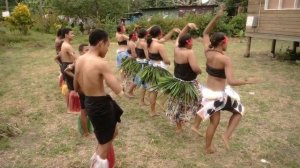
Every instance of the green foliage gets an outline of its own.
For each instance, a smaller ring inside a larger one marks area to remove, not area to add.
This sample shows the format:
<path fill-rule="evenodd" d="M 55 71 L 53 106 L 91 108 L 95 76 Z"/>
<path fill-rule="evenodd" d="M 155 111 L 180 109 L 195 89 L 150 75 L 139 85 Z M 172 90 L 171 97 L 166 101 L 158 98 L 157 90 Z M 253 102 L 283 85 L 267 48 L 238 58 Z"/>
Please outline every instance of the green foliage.
<path fill-rule="evenodd" d="M 85 17 L 90 17 L 100 19 L 107 17 L 107 16 L 111 18 L 114 17 L 120 17 L 126 11 L 127 7 L 125 4 L 127 3 L 127 0 L 109 0 L 111 1 L 103 0 L 71 0 L 73 1 L 65 0 L 53 0 L 52 5 L 57 11 L 58 12 L 64 15 L 70 16 L 73 17 L 77 16 L 82 18 Z"/>
<path fill-rule="evenodd" d="M 246 14 L 239 14 L 235 16 L 229 21 L 228 25 L 230 26 L 232 32 L 231 33 L 231 34 L 236 35 L 238 35 L 239 36 L 241 32 L 239 31 L 244 30 L 245 30 L 246 20 L 246 16 L 247 18 Z"/>
<path fill-rule="evenodd" d="M 135 22 L 135 24 L 132 24 L 127 27 L 127 29 L 130 33 L 133 30 L 136 25 L 138 25 L 142 27 L 147 28 L 153 25 L 160 25 L 165 34 L 166 33 L 175 27 L 182 28 L 188 23 L 191 22 L 195 23 L 198 27 L 198 30 L 191 31 L 191 35 L 195 37 L 203 36 L 202 35 L 202 33 L 208 24 L 214 16 L 212 14 L 208 14 L 198 15 L 192 14 L 181 18 L 163 18 L 162 16 L 158 15 L 152 17 L 150 21 L 149 20 L 148 22 L 146 18 L 141 18 L 141 19 Z M 218 22 L 214 31 L 224 32 L 225 33 L 229 36 L 236 35 L 242 30 L 244 31 L 245 27 L 246 15 L 244 14 L 237 15 L 237 16 L 232 18 L 228 16 L 225 14 Z"/>
<path fill-rule="evenodd" d="M 27 6 L 28 5 L 26 5 L 22 3 L 18 3 L 18 4 L 14 9 L 10 17 L 9 16 L 6 20 L 9 22 L 13 29 L 15 29 L 19 30 L 22 34 L 26 35 L 31 27 L 32 27 L 33 23 L 31 14 Z"/>
<path fill-rule="evenodd" d="M 111 38 L 115 37 L 116 29 L 116 20 L 108 17 L 107 15 L 105 18 L 106 19 L 104 19 L 97 23 L 97 27 L 101 28 L 107 32 L 109 36 L 109 38 Z"/>
<path fill-rule="evenodd" d="M 54 33 L 60 28 L 65 26 L 67 24 L 62 22 L 58 19 L 57 20 L 57 15 L 51 14 L 47 14 L 49 15 L 33 15 L 34 24 L 33 28 L 34 30 L 46 33 Z"/>

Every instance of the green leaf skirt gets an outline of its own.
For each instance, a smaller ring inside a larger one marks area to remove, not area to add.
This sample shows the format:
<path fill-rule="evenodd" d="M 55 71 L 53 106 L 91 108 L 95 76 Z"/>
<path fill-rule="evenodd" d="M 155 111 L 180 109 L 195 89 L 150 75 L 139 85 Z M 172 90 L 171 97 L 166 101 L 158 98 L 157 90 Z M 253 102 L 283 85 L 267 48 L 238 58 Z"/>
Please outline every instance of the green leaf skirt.
<path fill-rule="evenodd" d="M 168 71 L 167 70 L 160 67 L 156 67 L 149 65 L 151 66 L 147 66 L 142 70 L 138 73 L 138 76 L 146 83 L 153 87 L 157 87 L 156 86 L 159 82 L 161 80 L 167 77 L 172 77 L 172 74 Z"/>
<path fill-rule="evenodd" d="M 133 78 L 142 68 L 142 64 L 139 63 L 134 59 L 127 58 L 122 61 L 121 68 L 124 72 L 126 76 L 126 78 Z"/>
<path fill-rule="evenodd" d="M 191 81 L 186 81 L 173 77 L 167 77 L 162 79 L 161 79 L 155 88 L 164 94 L 168 95 L 168 102 L 166 116 L 169 117 L 171 121 L 177 123 L 182 122 L 186 122 L 193 118 L 200 109 L 201 107 L 201 101 L 202 97 L 201 96 L 200 84 L 195 80 Z"/>

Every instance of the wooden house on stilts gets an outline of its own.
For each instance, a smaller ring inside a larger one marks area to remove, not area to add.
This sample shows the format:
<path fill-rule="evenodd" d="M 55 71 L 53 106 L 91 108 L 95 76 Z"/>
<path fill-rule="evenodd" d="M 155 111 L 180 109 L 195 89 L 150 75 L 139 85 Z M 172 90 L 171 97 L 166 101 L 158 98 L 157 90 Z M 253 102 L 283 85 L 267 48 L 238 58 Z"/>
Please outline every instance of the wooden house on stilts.
<path fill-rule="evenodd" d="M 292 52 L 296 53 L 296 48 L 299 47 L 300 37 L 300 0 L 248 0 L 248 13 L 246 27 L 246 36 L 248 37 L 248 41 L 245 56 L 248 57 L 250 56 L 251 40 L 253 38 L 263 38 L 272 40 L 271 53 L 274 54 L 275 52 L 276 40 L 282 40 L 289 41 L 293 42 Z"/>

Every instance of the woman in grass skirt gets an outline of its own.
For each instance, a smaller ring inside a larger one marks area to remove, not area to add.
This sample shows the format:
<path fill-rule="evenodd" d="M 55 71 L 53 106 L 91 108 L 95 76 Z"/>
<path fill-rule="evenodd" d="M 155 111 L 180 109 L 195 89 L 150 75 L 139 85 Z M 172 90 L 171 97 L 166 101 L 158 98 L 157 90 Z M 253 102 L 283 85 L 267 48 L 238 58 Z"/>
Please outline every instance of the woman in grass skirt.
<path fill-rule="evenodd" d="M 159 115 L 156 111 L 155 107 L 156 105 L 157 91 L 152 89 L 158 84 L 158 83 L 160 79 L 166 77 L 171 76 L 171 72 L 168 72 L 167 67 L 170 63 L 169 59 L 168 58 L 166 49 L 163 43 L 167 40 L 171 38 L 171 37 L 174 32 L 178 32 L 181 30 L 177 29 L 174 29 L 169 32 L 166 36 L 162 38 L 162 31 L 160 27 L 158 26 L 152 26 L 149 33 L 150 35 L 147 39 L 147 43 L 150 62 L 149 60 L 149 66 L 145 67 L 138 75 L 141 77 L 142 81 L 144 81 L 148 84 L 150 85 L 150 108 L 151 108 L 150 112 L 150 116 L 155 116 Z"/>
<path fill-rule="evenodd" d="M 129 57 L 128 49 L 127 45 L 127 41 L 129 38 L 125 33 L 126 31 L 125 26 L 122 24 L 120 24 L 117 28 L 116 37 L 118 44 L 119 45 L 117 51 L 116 62 L 116 66 L 118 70 L 120 70 L 122 62 L 122 60 L 123 60 Z M 120 78 L 124 85 L 125 82 L 125 74 L 121 69 L 120 74 Z"/>
<path fill-rule="evenodd" d="M 126 84 L 128 81 L 130 85 L 129 87 L 129 91 L 125 94 L 129 97 L 133 97 L 133 91 L 136 86 L 133 81 L 135 76 L 139 70 L 139 65 L 136 61 L 136 57 L 137 57 L 135 49 L 136 47 L 136 42 L 138 39 L 137 34 L 135 31 L 129 34 L 128 49 L 127 51 L 129 55 L 129 57 L 122 60 L 121 68 L 125 76 Z"/>
<path fill-rule="evenodd" d="M 140 29 L 138 32 L 138 39 L 135 50 L 136 56 L 137 56 L 136 61 L 138 64 L 139 65 L 135 66 L 137 71 L 138 72 L 142 71 L 148 64 L 149 57 L 148 56 L 148 49 L 146 39 L 148 33 L 146 29 Z M 141 87 L 141 94 L 140 105 L 146 105 L 145 100 L 145 96 L 147 85 L 144 81 L 143 82 L 138 74 L 134 76 L 134 85 L 132 86 L 136 86 Z M 129 94 L 133 92 L 134 87 L 130 87 L 128 93 Z"/>
<path fill-rule="evenodd" d="M 196 57 L 192 48 L 192 40 L 191 35 L 187 34 L 188 30 L 198 29 L 194 23 L 188 23 L 183 29 L 180 33 L 176 41 L 176 46 L 174 50 L 174 60 L 175 66 L 174 73 L 174 77 L 167 77 L 160 80 L 157 86 L 158 89 L 169 96 L 168 102 L 168 106 L 166 115 L 170 118 L 172 122 L 176 123 L 177 128 L 176 129 L 177 132 L 181 132 L 183 123 L 190 121 L 191 118 L 197 117 L 196 112 L 200 109 L 201 105 L 200 87 L 200 83 L 196 79 L 197 75 L 201 73 L 201 70 L 197 63 Z"/>
<path fill-rule="evenodd" d="M 208 25 L 204 31 L 203 36 L 204 52 L 207 60 L 206 65 L 206 71 L 208 74 L 207 82 L 207 86 L 202 88 L 202 108 L 197 112 L 200 117 L 204 120 L 210 118 L 210 123 L 206 132 L 206 139 L 205 152 L 208 154 L 215 152 L 212 142 L 213 137 L 220 120 L 220 111 L 224 110 L 232 112 L 232 115 L 229 121 L 226 132 L 223 134 L 223 138 L 226 148 L 229 148 L 228 142 L 233 132 L 239 123 L 244 112 L 244 108 L 241 103 L 239 95 L 228 85 L 236 86 L 255 83 L 255 79 L 243 80 L 238 80 L 234 78 L 232 62 L 230 57 L 224 54 L 224 51 L 226 51 L 228 43 L 228 38 L 224 33 L 220 32 L 215 32 L 209 38 L 209 35 L 214 28 L 218 20 L 223 14 L 224 10 L 224 6 L 221 6 L 221 8 L 216 15 Z"/>

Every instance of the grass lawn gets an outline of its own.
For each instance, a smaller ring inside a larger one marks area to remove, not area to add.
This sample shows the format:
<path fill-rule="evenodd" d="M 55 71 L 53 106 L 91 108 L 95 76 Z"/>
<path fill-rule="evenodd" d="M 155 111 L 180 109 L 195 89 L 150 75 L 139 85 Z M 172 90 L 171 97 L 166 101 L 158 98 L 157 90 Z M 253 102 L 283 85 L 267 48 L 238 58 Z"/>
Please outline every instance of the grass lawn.
<path fill-rule="evenodd" d="M 280 62 L 273 59 L 267 54 L 272 42 L 267 40 L 253 39 L 251 58 L 243 58 L 246 44 L 232 38 L 227 53 L 232 57 L 235 68 L 235 77 L 242 78 L 251 76 L 261 78 L 262 82 L 255 85 L 249 85 L 236 88 L 242 98 L 242 102 L 246 108 L 246 113 L 237 129 L 231 142 L 231 149 L 226 151 L 220 137 L 226 128 L 231 113 L 222 112 L 221 121 L 214 138 L 214 143 L 218 151 L 212 155 L 204 155 L 203 150 L 205 141 L 204 137 L 197 136 L 190 131 L 190 123 L 184 127 L 184 133 L 179 136 L 175 133 L 175 127 L 165 116 L 161 109 L 161 117 L 150 118 L 148 114 L 149 107 L 140 107 L 138 103 L 139 91 L 135 92 L 138 98 L 130 99 L 122 98 L 119 102 L 124 111 L 120 127 L 119 135 L 114 142 L 117 162 L 117 167 L 128 168 L 138 167 L 143 168 L 175 168 L 208 167 L 212 168 L 227 167 L 300 167 L 300 116 L 299 112 L 300 106 L 300 65 L 287 62 Z M 88 138 L 82 138 L 77 129 L 77 116 L 66 113 L 65 103 L 58 86 L 59 69 L 53 60 L 55 54 L 54 47 L 54 35 L 43 34 L 32 32 L 30 36 L 11 35 L 8 31 L 2 30 L 4 41 L 0 39 L 0 139 L 0 168 L 69 167 L 89 167 L 89 160 L 95 149 L 96 139 L 92 137 Z M 203 73 L 198 78 L 204 84 L 206 79 L 204 55 L 201 43 L 197 39 L 193 46 Z M 107 57 L 114 66 L 117 44 L 112 42 Z M 78 36 L 74 41 L 74 49 L 77 49 L 79 43 L 87 41 L 87 36 Z M 167 46 L 170 59 L 172 59 L 174 43 L 170 42 Z M 285 42 L 277 42 L 277 50 L 292 44 Z M 208 122 L 201 124 L 200 132 L 205 133 Z M 260 159 L 265 159 L 269 163 L 262 163 Z M 172 65 L 169 71 L 174 71 Z M 248 93 L 254 91 L 254 95 Z M 7 41 L 11 42 L 5 45 Z"/>

